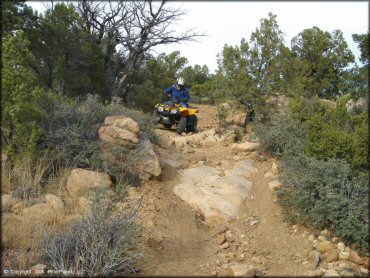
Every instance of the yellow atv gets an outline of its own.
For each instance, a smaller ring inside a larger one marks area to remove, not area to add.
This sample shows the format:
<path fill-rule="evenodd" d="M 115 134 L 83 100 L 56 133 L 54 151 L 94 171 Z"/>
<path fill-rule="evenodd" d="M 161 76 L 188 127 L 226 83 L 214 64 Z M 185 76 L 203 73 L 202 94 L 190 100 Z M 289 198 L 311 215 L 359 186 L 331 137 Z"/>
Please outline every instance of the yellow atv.
<path fill-rule="evenodd" d="M 155 123 L 159 123 L 163 125 L 163 127 L 167 128 L 171 128 L 172 126 L 176 126 L 177 128 L 176 130 L 178 134 L 180 134 L 185 131 L 190 132 L 197 132 L 197 119 L 198 109 L 194 109 L 182 106 L 176 103 L 170 102 L 166 102 L 162 104 L 156 104 L 155 109 L 153 114 Z"/>

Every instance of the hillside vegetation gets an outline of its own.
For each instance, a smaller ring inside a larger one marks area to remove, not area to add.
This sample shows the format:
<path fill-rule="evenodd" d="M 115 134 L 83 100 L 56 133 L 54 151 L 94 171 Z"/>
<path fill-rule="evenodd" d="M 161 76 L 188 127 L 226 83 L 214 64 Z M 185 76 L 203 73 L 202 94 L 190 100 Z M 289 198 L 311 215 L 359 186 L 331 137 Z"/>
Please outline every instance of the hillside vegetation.
<path fill-rule="evenodd" d="M 283 186 L 278 190 L 278 199 L 290 221 L 329 230 L 362 252 L 369 252 L 368 177 L 369 170 L 368 97 L 369 34 L 352 34 L 361 52 L 361 65 L 357 64 L 340 30 L 328 32 L 316 26 L 303 30 L 292 39 L 290 47 L 286 45 L 275 14 L 269 13 L 248 38 L 241 38 L 239 45 L 224 45 L 218 56 L 218 69 L 212 75 L 206 65 L 189 65 L 187 59 L 178 52 L 155 55 L 150 51 L 156 45 L 195 40 L 201 35 L 189 31 L 177 35 L 167 29 L 173 19 L 185 16 L 185 11 L 167 8 L 165 2 L 118 1 L 115 7 L 107 3 L 82 1 L 76 4 L 57 3 L 41 14 L 33 10 L 22 1 L 3 1 L 1 5 L 2 19 L 2 125 L 2 190 L 4 225 L 2 265 L 14 269 L 25 269 L 43 260 L 57 268 L 71 269 L 75 275 L 109 275 L 136 272 L 135 262 L 141 258 L 135 244 L 141 230 L 136 224 L 136 214 L 139 203 L 118 209 L 130 186 L 139 186 L 143 179 L 137 166 L 140 159 L 147 156 L 148 150 L 143 142 L 157 144 L 159 140 L 150 116 L 154 105 L 162 100 L 163 90 L 172 84 L 178 76 L 183 77 L 191 91 L 191 103 L 214 105 L 224 104 L 235 112 L 219 106 L 217 132 L 222 133 L 231 126 L 226 117 L 243 108 L 239 101 L 250 100 L 256 113 L 254 128 L 255 138 L 270 155 L 278 158 Z M 105 173 L 112 179 L 115 194 L 106 202 L 106 192 L 95 192 L 93 214 L 79 218 L 73 216 L 76 211 L 75 204 L 70 204 L 65 187 L 68 174 L 74 167 Z M 101 146 L 99 131 L 106 117 L 122 115 L 135 121 L 139 127 L 139 143 L 124 143 L 113 146 Z M 39 204 L 49 193 L 59 197 L 66 208 L 64 216 L 48 223 L 26 224 L 19 219 L 19 211 Z M 234 130 L 234 141 L 239 141 L 246 131 L 240 126 Z M 282 109 L 273 103 L 283 97 L 289 100 L 289 105 Z M 98 243 L 93 255 L 89 245 L 91 240 Z M 91 257 L 79 260 L 90 251 Z M 4 200 L 9 200 L 7 208 Z"/>

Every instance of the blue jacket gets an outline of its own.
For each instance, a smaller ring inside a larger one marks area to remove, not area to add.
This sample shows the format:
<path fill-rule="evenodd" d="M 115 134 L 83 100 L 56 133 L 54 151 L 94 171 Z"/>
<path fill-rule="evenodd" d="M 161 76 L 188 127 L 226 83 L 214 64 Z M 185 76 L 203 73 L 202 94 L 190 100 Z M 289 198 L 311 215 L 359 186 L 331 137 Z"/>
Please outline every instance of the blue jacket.
<path fill-rule="evenodd" d="M 188 88 L 185 88 L 181 90 L 179 90 L 174 86 L 176 85 L 172 85 L 163 92 L 169 95 L 170 93 L 172 98 L 171 101 L 177 103 L 182 103 L 180 102 L 186 103 L 189 101 L 190 97 L 190 93 Z"/>

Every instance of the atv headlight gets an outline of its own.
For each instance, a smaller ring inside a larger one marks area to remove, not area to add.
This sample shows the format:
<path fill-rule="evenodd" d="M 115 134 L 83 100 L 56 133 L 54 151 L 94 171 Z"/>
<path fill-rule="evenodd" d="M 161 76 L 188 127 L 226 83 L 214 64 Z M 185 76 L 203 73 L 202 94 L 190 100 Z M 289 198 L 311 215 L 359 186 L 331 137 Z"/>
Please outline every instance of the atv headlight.
<path fill-rule="evenodd" d="M 159 107 L 158 110 L 159 112 L 163 112 L 163 107 Z"/>
<path fill-rule="evenodd" d="M 177 110 L 171 110 L 171 112 L 169 113 L 173 114 L 177 114 Z"/>

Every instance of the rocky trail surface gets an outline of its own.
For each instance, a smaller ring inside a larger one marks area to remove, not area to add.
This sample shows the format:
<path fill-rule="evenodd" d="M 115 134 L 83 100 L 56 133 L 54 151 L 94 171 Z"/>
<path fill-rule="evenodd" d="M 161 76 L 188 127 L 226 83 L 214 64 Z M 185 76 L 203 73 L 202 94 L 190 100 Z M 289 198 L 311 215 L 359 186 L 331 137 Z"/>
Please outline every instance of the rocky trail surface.
<path fill-rule="evenodd" d="M 258 143 L 253 142 L 251 134 L 247 134 L 240 144 L 234 144 L 233 132 L 216 135 L 215 130 L 217 123 L 217 108 L 206 106 L 197 106 L 200 110 L 198 134 L 177 135 L 174 130 L 156 129 L 161 142 L 155 150 L 160 158 L 162 173 L 160 178 L 146 182 L 143 186 L 129 189 L 130 199 L 143 199 L 138 218 L 145 232 L 139 247 L 145 255 L 140 261 L 138 276 L 201 276 L 300 276 L 304 275 L 319 276 L 353 276 L 354 274 L 367 275 L 368 261 L 364 261 L 337 239 L 331 237 L 328 231 L 317 232 L 297 225 L 292 225 L 284 221 L 281 208 L 276 202 L 275 189 L 281 185 L 277 180 L 278 172 L 275 160 L 257 152 Z"/>

